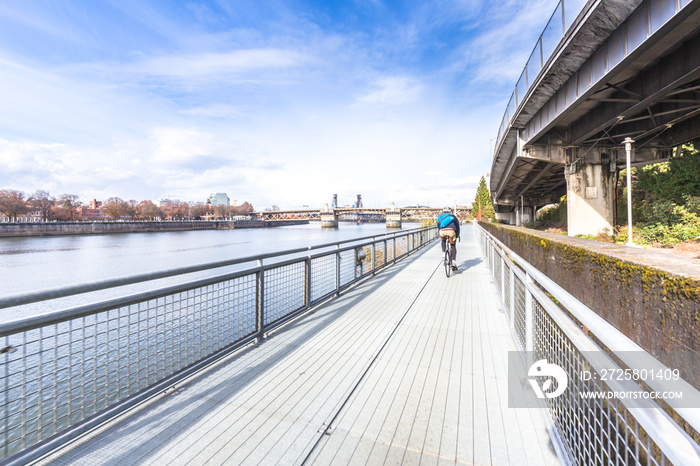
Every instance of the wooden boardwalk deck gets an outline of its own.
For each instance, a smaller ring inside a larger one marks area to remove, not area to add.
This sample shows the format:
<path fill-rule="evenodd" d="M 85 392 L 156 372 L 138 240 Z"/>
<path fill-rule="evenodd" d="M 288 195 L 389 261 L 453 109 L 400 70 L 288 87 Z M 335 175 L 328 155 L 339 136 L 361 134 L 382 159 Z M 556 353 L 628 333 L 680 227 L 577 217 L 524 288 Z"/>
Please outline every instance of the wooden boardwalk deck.
<path fill-rule="evenodd" d="M 172 394 L 164 395 L 142 409 L 45 460 L 43 464 L 127 465 L 304 464 L 314 465 L 343 464 L 446 464 L 541 465 L 558 464 L 542 416 L 537 410 L 507 408 L 507 351 L 516 350 L 486 266 L 481 260 L 471 228 L 465 227 L 459 249 L 460 272 L 447 279 L 441 267 L 440 247 L 438 243 L 393 266 L 275 334 L 262 343 L 234 355 Z"/>

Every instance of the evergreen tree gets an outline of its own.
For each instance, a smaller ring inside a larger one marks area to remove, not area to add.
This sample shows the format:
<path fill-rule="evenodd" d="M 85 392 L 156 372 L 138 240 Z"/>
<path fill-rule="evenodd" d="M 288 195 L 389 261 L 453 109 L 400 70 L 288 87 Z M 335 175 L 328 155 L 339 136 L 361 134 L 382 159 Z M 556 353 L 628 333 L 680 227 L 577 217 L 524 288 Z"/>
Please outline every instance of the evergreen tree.
<path fill-rule="evenodd" d="M 472 205 L 472 216 L 478 220 L 481 220 L 485 218 L 495 218 L 495 212 L 489 190 L 484 177 L 482 175 L 476 194 L 475 199 Z"/>

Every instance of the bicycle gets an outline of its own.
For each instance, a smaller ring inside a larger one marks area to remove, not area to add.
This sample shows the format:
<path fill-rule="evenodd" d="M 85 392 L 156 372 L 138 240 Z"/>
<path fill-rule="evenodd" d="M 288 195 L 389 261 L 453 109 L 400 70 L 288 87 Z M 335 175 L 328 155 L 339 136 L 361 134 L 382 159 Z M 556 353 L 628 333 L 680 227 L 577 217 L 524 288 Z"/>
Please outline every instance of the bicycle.
<path fill-rule="evenodd" d="M 446 244 L 443 262 L 444 262 L 446 276 L 448 279 L 453 271 L 452 250 L 454 246 L 449 239 L 446 239 Z"/>
<path fill-rule="evenodd" d="M 451 254 L 452 246 L 451 242 L 447 239 L 444 255 L 444 259 L 443 259 L 446 276 L 449 279 L 452 269 L 452 261 Z"/>

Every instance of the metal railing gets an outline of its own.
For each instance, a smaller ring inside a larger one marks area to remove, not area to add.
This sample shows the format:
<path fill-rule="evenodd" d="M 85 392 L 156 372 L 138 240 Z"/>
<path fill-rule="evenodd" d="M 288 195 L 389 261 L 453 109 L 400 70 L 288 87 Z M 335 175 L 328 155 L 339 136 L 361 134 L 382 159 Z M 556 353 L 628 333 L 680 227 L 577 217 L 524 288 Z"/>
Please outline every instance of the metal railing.
<path fill-rule="evenodd" d="M 0 324 L 0 406 L 2 410 L 0 446 L 0 462 L 23 464 L 44 454 L 142 401 L 163 391 L 177 382 L 238 349 L 257 340 L 320 303 L 434 240 L 437 236 L 435 226 L 190 267 L 189 267 L 0 299 L 0 309 L 44 301 L 48 310 L 53 303 L 49 300 L 134 284 L 149 283 L 154 280 L 240 264 L 249 264 L 244 269 L 126 296 Z"/>
<path fill-rule="evenodd" d="M 691 0 L 645 0 L 606 43 L 562 87 L 557 92 L 544 107 L 537 112 L 527 124 L 523 134 L 526 142 L 586 92 L 662 26 L 689 4 Z M 528 60 L 516 84 L 506 108 L 499 128 L 494 149 L 494 158 L 498 152 L 499 146 L 513 123 L 513 119 L 541 74 L 546 71 L 547 65 L 564 38 L 588 4 L 589 0 L 561 0 L 538 39 Z M 595 1 L 589 7 L 594 7 Z"/>
<path fill-rule="evenodd" d="M 662 381 L 647 381 L 649 386 L 644 388 L 631 380 L 605 380 L 581 377 L 582 373 L 601 373 L 612 368 L 633 370 L 642 360 L 647 367 L 666 368 L 662 364 L 610 324 L 504 245 L 479 225 L 475 230 L 484 256 L 500 294 L 502 307 L 509 321 L 514 340 L 523 357 L 529 353 L 535 361 L 545 358 L 564 369 L 568 378 L 568 387 L 561 396 L 545 399 L 544 408 L 551 426 L 553 441 L 571 464 L 600 465 L 618 464 L 653 465 L 675 464 L 680 465 L 700 464 L 700 446 L 659 404 L 645 396 L 631 396 L 650 390 L 667 390 L 669 385 Z M 673 416 L 696 434 L 700 431 L 700 409 L 671 406 Z M 582 393 L 601 392 L 610 393 L 614 391 L 629 393 L 629 398 L 585 398 Z M 681 379 L 674 385 L 697 399 L 698 391 Z"/>
<path fill-rule="evenodd" d="M 523 102 L 527 93 L 532 87 L 536 79 L 555 50 L 587 3 L 587 0 L 561 0 L 558 4 L 543 31 L 540 35 L 517 82 L 505 111 L 497 136 L 495 147 L 498 148 L 501 141 L 508 129 L 517 110 Z"/>

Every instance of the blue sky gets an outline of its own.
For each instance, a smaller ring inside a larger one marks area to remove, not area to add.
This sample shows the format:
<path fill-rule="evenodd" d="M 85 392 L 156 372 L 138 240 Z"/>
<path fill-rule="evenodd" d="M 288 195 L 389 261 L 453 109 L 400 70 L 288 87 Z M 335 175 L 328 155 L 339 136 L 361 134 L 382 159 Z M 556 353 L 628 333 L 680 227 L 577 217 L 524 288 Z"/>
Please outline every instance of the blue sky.
<path fill-rule="evenodd" d="M 471 203 L 479 180 L 491 167 L 490 149 L 512 89 L 539 35 L 557 4 L 556 0 L 507 1 L 449 0 L 395 2 L 376 0 L 329 2 L 296 0 L 278 1 L 219 0 L 207 1 L 123 0 L 2 0 L 0 10 L 0 188 L 77 194 L 84 199 L 116 197 L 140 200 L 170 197 L 190 201 L 204 200 L 211 192 L 223 191 L 239 202 L 248 201 L 261 210 L 274 204 L 282 208 L 321 207 L 337 192 L 341 204 L 349 204 L 361 193 L 366 206 Z"/>

